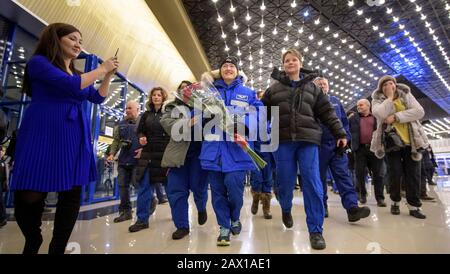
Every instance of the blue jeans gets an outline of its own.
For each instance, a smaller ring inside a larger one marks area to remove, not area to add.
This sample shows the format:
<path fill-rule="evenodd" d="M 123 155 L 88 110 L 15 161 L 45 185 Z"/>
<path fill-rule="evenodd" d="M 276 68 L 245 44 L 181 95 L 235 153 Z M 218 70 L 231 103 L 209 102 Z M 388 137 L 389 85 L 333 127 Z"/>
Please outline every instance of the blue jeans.
<path fill-rule="evenodd" d="M 150 172 L 148 168 L 147 168 L 144 175 L 142 179 L 138 184 L 137 203 L 137 214 L 138 220 L 144 223 L 148 223 L 149 221 L 150 215 L 151 201 L 154 196 L 154 190 L 155 186 L 151 184 L 150 179 Z"/>
<path fill-rule="evenodd" d="M 319 164 L 318 145 L 312 143 L 299 141 L 301 142 L 291 142 L 281 143 L 277 152 L 274 153 L 276 162 L 277 178 L 279 186 L 278 190 L 279 202 L 283 212 L 287 213 L 291 212 L 294 188 L 297 178 L 297 163 L 299 168 L 302 179 L 304 204 L 308 229 L 310 233 L 322 233 L 324 216 L 323 195 L 323 187 L 320 179 Z"/>

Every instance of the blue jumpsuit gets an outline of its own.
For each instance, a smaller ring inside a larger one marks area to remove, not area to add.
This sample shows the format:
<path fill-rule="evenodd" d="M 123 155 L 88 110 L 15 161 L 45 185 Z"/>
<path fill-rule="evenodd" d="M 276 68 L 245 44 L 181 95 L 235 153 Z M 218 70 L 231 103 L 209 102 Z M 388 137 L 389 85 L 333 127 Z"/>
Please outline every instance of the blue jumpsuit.
<path fill-rule="evenodd" d="M 255 151 L 268 163 L 263 169 L 259 170 L 252 170 L 250 179 L 251 189 L 254 192 L 271 193 L 273 184 L 273 156 L 271 152 L 260 152 L 259 147 L 259 142 L 255 142 Z"/>
<path fill-rule="evenodd" d="M 189 207 L 188 200 L 190 193 L 190 189 L 193 193 L 194 199 L 198 212 L 205 212 L 208 196 L 207 171 L 203 170 L 201 167 L 199 158 L 202 146 L 202 142 L 191 141 L 189 147 L 184 164 L 184 165 L 178 168 L 170 168 L 168 175 L 168 182 L 166 191 L 168 195 L 169 203 L 171 207 L 172 218 L 177 229 L 189 229 L 189 220 L 188 211 Z"/>
<path fill-rule="evenodd" d="M 358 206 L 357 196 L 348 167 L 348 159 L 346 154 L 340 155 L 336 154 L 336 147 L 337 141 L 326 126 L 321 125 L 323 131 L 319 156 L 321 178 L 324 192 L 323 201 L 325 207 L 327 207 L 327 184 L 326 186 L 327 172 L 328 168 L 329 168 L 339 193 L 343 207 L 347 210 Z M 351 137 L 349 129 L 349 125 L 347 117 L 343 107 L 339 100 L 335 96 L 330 96 L 330 101 L 333 105 L 335 109 L 337 117 L 340 119 L 347 133 L 347 138 L 349 141 Z"/>
<path fill-rule="evenodd" d="M 212 203 L 218 223 L 223 228 L 230 229 L 232 220 L 234 222 L 240 220 L 240 213 L 243 203 L 244 180 L 245 180 L 246 171 L 256 169 L 251 159 L 236 143 L 229 141 L 225 141 L 225 136 L 223 141 L 203 141 L 200 157 L 201 165 L 203 169 L 208 170 L 208 182 L 211 187 Z M 256 97 L 256 93 L 243 85 L 241 76 L 239 76 L 228 86 L 221 78 L 213 83 L 220 93 L 223 100 L 226 106 L 235 106 L 239 107 L 248 106 L 262 106 L 262 104 Z M 256 131 L 257 123 L 249 123 L 250 119 L 255 119 L 255 115 L 246 115 L 245 123 L 251 133 Z M 248 145 L 253 146 L 252 141 Z"/>

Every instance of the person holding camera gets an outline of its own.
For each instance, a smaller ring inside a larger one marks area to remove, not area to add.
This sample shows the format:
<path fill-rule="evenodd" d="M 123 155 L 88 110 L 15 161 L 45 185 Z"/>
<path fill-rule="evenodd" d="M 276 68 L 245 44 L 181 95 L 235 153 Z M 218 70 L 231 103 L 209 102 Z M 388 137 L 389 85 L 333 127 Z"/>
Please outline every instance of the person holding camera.
<path fill-rule="evenodd" d="M 319 163 L 320 175 L 323 187 L 323 200 L 325 211 L 325 217 L 328 217 L 327 192 L 327 170 L 329 169 L 334 180 L 340 196 L 343 207 L 346 209 L 349 222 L 355 222 L 370 215 L 370 210 L 367 206 L 361 207 L 358 206 L 358 198 L 348 168 L 348 159 L 344 152 L 346 147 L 339 148 L 336 146 L 337 142 L 336 138 L 332 134 L 330 129 L 321 123 L 322 132 L 321 141 L 321 145 L 319 151 Z M 343 126 L 347 135 L 348 141 L 351 137 L 349 130 L 349 125 L 345 111 L 339 99 L 328 94 L 329 90 L 328 80 L 323 77 L 318 77 L 312 82 L 321 88 L 322 92 L 329 97 L 330 102 L 333 106 L 336 114 Z"/>
<path fill-rule="evenodd" d="M 427 217 L 421 212 L 420 187 L 420 181 L 421 163 L 422 155 L 421 151 L 429 146 L 427 137 L 419 121 L 425 114 L 424 110 L 412 94 L 410 89 L 407 85 L 398 83 L 393 76 L 387 75 L 380 78 L 377 89 L 372 93 L 372 110 L 373 114 L 377 120 L 377 128 L 373 135 L 370 150 L 375 153 L 375 156 L 381 159 L 386 155 L 390 179 L 390 197 L 393 202 L 391 206 L 391 213 L 394 215 L 400 215 L 400 203 L 401 199 L 400 190 L 400 179 L 403 174 L 405 186 L 407 205 L 409 209 L 409 214 L 415 218 L 424 219 Z"/>
<path fill-rule="evenodd" d="M 120 149 L 120 153 L 118 159 L 118 179 L 120 200 L 119 211 L 119 217 L 115 218 L 113 222 L 117 223 L 132 219 L 132 206 L 130 200 L 130 184 L 134 184 L 135 176 L 135 170 L 137 163 L 137 159 L 140 155 L 141 150 L 136 130 L 140 107 L 138 102 L 130 100 L 126 103 L 125 118 L 114 128 L 113 139 L 114 139 L 107 159 L 109 163 L 114 160 L 114 156 Z"/>
<path fill-rule="evenodd" d="M 378 159 L 370 149 L 370 145 L 372 140 L 372 136 L 377 127 L 377 121 L 370 111 L 371 103 L 366 99 L 362 99 L 357 101 L 357 109 L 358 113 L 354 115 L 349 119 L 349 123 L 352 137 L 351 142 L 351 148 L 354 154 L 355 159 L 354 168 L 355 166 L 356 184 L 356 189 L 360 197 L 360 202 L 364 205 L 367 201 L 367 192 L 365 178 L 367 175 L 367 169 L 372 173 L 372 182 L 374 186 L 375 196 L 378 207 L 386 207 L 385 198 L 383 192 L 383 163 L 383 159 Z"/>

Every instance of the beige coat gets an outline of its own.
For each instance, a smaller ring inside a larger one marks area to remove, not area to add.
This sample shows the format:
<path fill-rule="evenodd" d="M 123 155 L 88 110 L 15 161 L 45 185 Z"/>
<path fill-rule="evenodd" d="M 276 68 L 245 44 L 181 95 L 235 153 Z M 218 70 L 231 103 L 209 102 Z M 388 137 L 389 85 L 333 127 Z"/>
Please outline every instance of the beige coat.
<path fill-rule="evenodd" d="M 387 99 L 380 88 L 375 90 L 372 95 L 372 112 L 377 120 L 377 128 L 374 132 L 372 138 L 371 146 L 370 150 L 375 153 L 376 157 L 382 159 L 385 155 L 385 149 L 382 141 L 383 121 L 390 115 L 394 114 L 400 123 L 409 123 L 409 131 L 411 142 L 411 158 L 416 161 L 420 161 L 422 159 L 422 155 L 419 151 L 419 149 L 424 149 L 429 146 L 428 139 L 419 120 L 423 117 L 425 113 L 423 108 L 411 93 L 410 89 L 407 85 L 401 84 L 397 84 L 397 90 L 400 99 L 407 109 L 396 113 L 393 101 Z"/>

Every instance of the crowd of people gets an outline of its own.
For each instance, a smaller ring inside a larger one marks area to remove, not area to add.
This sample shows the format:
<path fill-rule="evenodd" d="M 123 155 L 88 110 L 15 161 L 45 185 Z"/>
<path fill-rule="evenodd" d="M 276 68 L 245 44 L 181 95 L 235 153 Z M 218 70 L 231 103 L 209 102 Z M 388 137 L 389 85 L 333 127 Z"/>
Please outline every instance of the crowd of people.
<path fill-rule="evenodd" d="M 246 86 L 246 77 L 234 56 L 225 57 L 217 70 L 205 73 L 203 77 L 212 79 L 223 103 L 243 116 L 245 133 L 237 132 L 230 138 L 218 127 L 212 132 L 223 137 L 218 141 L 205 136 L 200 140 L 194 138 L 195 127 L 203 127 L 211 118 L 195 116 L 195 109 L 179 98 L 171 99 L 163 87 L 154 87 L 148 94 L 145 112 L 139 117 L 140 105 L 134 101 L 127 101 L 124 119 L 114 128 L 113 141 L 106 159 L 112 162 L 118 153 L 119 216 L 113 220 L 117 223 L 132 219 L 132 206 L 130 200 L 130 185 L 137 188 L 136 222 L 129 227 L 129 232 L 134 233 L 149 227 L 149 221 L 158 203 L 169 203 L 175 230 L 171 236 L 176 241 L 190 234 L 188 199 L 192 191 L 197 211 L 198 225 L 206 224 L 208 217 L 206 207 L 210 188 L 211 201 L 219 229 L 217 246 L 230 246 L 231 236 L 240 234 L 242 227 L 240 216 L 243 203 L 245 178 L 249 172 L 252 197 L 251 213 L 256 215 L 261 202 L 264 219 L 272 219 L 271 203 L 273 191 L 280 206 L 283 225 L 288 229 L 293 228 L 294 220 L 292 214 L 294 190 L 298 181 L 301 187 L 311 247 L 318 250 L 327 248 L 323 233 L 323 221 L 331 214 L 328 207 L 327 182 L 330 174 L 350 222 L 356 222 L 371 215 L 367 200 L 366 179 L 370 174 L 378 207 L 387 207 L 384 192 L 386 175 L 391 203 L 390 212 L 395 215 L 400 214 L 401 193 L 404 188 L 410 216 L 421 219 L 427 218 L 421 208 L 421 200 L 433 200 L 426 194 L 426 183 L 433 184 L 433 155 L 420 121 L 425 111 L 411 93 L 410 88 L 388 75 L 381 77 L 370 101 L 364 98 L 357 102 L 357 113 L 346 113 L 339 99 L 329 94 L 330 88 L 327 78 L 302 67 L 303 57 L 297 49 L 289 48 L 281 57 L 282 70 L 274 69 L 272 73 L 273 83 L 265 92 L 258 93 Z M 47 192 L 58 192 L 53 234 L 48 253 L 63 253 L 79 214 L 81 186 L 96 180 L 97 176 L 88 117 L 81 106 L 85 100 L 100 105 L 107 97 L 111 78 L 119 67 L 118 57 L 112 57 L 104 61 L 97 69 L 84 73 L 75 69 L 73 62 L 82 51 L 82 34 L 72 25 L 57 23 L 45 27 L 35 52 L 28 62 L 25 70 L 24 91 L 31 99 L 18 132 L 11 179 L 0 176 L 0 182 L 14 192 L 14 213 L 17 223 L 25 238 L 23 253 L 36 254 L 43 241 L 40 228 Z M 264 106 L 269 124 L 266 131 L 279 136 L 279 145 L 275 151 L 261 149 L 266 140 L 252 140 L 248 137 L 259 130 L 249 121 L 247 107 L 259 109 Z M 268 165 L 259 170 L 245 150 L 246 145 L 253 148 Z M 176 91 L 183 98 L 191 94 L 192 82 L 182 81 Z M 181 124 L 191 138 L 180 140 L 173 135 L 175 126 Z M 2 203 L 0 225 L 7 224 Z M 92 84 L 102 78 L 100 87 L 96 90 Z M 181 115 L 172 115 L 181 108 Z M 2 160 L 0 170 L 7 165 Z M 273 107 L 279 108 L 275 114 Z"/>

